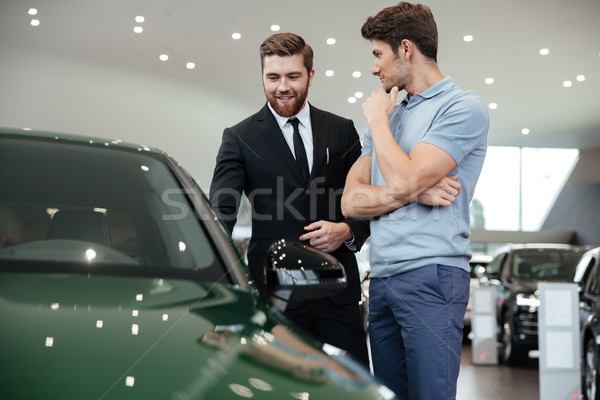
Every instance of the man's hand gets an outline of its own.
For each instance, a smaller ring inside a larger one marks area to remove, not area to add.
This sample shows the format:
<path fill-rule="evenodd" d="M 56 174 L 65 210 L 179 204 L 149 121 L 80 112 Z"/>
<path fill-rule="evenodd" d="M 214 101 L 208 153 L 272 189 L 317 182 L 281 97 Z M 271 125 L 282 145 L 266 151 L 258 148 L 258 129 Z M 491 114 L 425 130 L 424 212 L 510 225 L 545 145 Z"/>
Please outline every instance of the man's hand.
<path fill-rule="evenodd" d="M 299 240 L 304 241 L 309 240 L 310 245 L 319 250 L 329 253 L 334 251 L 342 245 L 346 241 L 352 239 L 352 234 L 349 225 L 345 223 L 337 223 L 321 220 L 320 221 L 314 222 L 303 228 L 309 232 L 299 237 Z"/>
<path fill-rule="evenodd" d="M 363 113 L 370 127 L 372 128 L 372 124 L 376 124 L 383 120 L 387 121 L 388 117 L 392 112 L 396 105 L 396 100 L 399 92 L 396 86 L 391 89 L 389 96 L 383 88 L 376 92 L 373 92 L 369 98 L 362 104 Z"/>
<path fill-rule="evenodd" d="M 459 174 L 452 176 L 446 176 L 435 185 L 418 195 L 417 200 L 419 203 L 432 206 L 449 206 L 461 192 L 461 184 L 458 182 Z"/>

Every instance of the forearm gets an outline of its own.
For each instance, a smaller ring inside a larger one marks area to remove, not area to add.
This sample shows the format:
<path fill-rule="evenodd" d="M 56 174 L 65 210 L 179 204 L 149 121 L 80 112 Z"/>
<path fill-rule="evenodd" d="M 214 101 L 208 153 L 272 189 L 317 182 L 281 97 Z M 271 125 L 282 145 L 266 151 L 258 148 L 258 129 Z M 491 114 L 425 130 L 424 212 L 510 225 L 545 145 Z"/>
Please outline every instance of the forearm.
<path fill-rule="evenodd" d="M 345 217 L 372 217 L 384 214 L 403 206 L 406 202 L 400 201 L 390 193 L 389 187 L 385 186 L 376 186 L 364 184 L 356 184 L 345 189 L 342 198 L 342 212 Z"/>

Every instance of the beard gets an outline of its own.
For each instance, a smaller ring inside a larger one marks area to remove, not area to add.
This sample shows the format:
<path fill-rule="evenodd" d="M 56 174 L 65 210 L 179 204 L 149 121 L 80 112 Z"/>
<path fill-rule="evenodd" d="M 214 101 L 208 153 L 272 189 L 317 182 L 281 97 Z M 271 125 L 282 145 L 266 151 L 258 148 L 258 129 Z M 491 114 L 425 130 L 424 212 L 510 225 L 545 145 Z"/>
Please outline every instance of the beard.
<path fill-rule="evenodd" d="M 269 103 L 274 110 L 279 115 L 283 117 L 291 117 L 297 114 L 301 110 L 305 103 L 307 98 L 308 90 L 309 86 L 307 81 L 307 83 L 304 91 L 300 92 L 290 91 L 290 94 L 294 96 L 294 100 L 292 102 L 285 104 L 281 104 L 274 95 L 271 95 L 265 91 L 265 94 Z"/>

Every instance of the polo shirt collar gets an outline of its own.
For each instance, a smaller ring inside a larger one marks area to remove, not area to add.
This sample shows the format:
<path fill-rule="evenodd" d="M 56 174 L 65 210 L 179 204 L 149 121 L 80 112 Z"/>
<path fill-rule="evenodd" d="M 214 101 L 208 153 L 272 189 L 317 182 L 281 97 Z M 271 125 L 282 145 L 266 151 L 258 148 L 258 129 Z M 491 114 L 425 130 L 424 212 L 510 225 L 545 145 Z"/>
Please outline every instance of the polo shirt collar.
<path fill-rule="evenodd" d="M 434 85 L 423 92 L 415 95 L 415 96 L 419 96 L 426 99 L 429 99 L 455 86 L 450 77 L 451 76 L 447 76 Z"/>

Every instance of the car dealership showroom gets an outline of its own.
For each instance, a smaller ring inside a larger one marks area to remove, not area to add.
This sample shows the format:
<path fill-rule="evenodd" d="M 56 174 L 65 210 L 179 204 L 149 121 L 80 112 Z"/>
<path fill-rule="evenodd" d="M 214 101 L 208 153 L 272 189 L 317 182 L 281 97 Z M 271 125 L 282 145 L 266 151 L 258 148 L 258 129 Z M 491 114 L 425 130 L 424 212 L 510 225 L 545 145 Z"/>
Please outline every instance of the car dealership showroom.
<path fill-rule="evenodd" d="M 260 287 L 247 266 L 252 252 L 252 220 L 261 216 L 252 204 L 261 194 L 247 192 L 234 204 L 235 227 L 230 232 L 209 193 L 227 131 L 265 106 L 269 94 L 259 52 L 259 45 L 270 35 L 292 32 L 302 36 L 314 51 L 312 80 L 305 88 L 309 105 L 352 120 L 362 146 L 369 128 L 364 104 L 375 97 L 385 81 L 373 43 L 360 35 L 366 19 L 398 1 L 172 0 L 0 0 L 0 399 L 215 399 L 384 399 L 439 400 L 390 389 L 374 370 L 369 331 L 374 304 L 373 253 L 385 246 L 369 236 L 355 254 L 358 270 L 350 271 L 334 256 L 314 248 L 310 242 L 273 236 L 262 262 Z M 465 234 L 447 242 L 466 241 L 463 273 L 469 268 L 470 285 L 462 331 L 462 352 L 453 353 L 460 365 L 454 398 L 461 400 L 600 400 L 600 0 L 421 0 L 434 13 L 438 32 L 437 67 L 461 89 L 477 93 L 489 118 L 485 159 L 470 201 L 465 200 Z M 357 297 L 370 360 L 366 366 L 345 350 L 311 334 L 290 319 L 288 304 L 325 299 L 348 288 L 352 276 L 358 276 Z M 339 203 L 347 170 L 332 167 L 346 153 L 328 145 L 319 159 L 316 138 L 314 158 L 343 184 L 333 196 Z M 265 172 L 279 174 L 276 152 L 260 160 Z M 241 163 L 235 165 L 245 183 L 255 179 Z M 356 235 L 352 232 L 340 245 L 356 251 Z M 437 215 L 450 205 L 425 205 Z M 374 134 L 374 154 L 385 153 Z M 422 201 L 416 195 L 395 210 Z M 399 90 L 397 104 L 409 97 L 407 90 Z M 426 235 L 421 236 L 423 248 L 433 249 Z M 467 184 L 453 201 L 469 195 Z M 417 213 L 404 212 L 405 219 L 418 219 Z M 295 95 L 274 101 L 297 101 Z"/>

